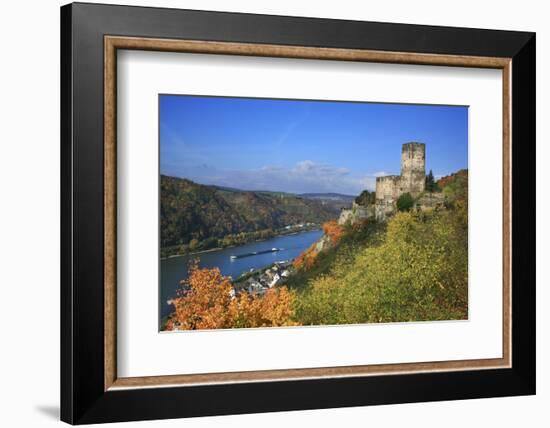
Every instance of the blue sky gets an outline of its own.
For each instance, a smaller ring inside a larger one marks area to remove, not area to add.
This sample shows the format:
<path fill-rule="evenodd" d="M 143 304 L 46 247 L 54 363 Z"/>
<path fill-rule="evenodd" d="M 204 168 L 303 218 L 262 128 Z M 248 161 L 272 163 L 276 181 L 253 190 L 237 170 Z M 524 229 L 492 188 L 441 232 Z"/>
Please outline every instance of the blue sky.
<path fill-rule="evenodd" d="M 202 184 L 212 184 L 248 190 L 266 190 L 296 193 L 319 192 L 334 192 L 355 195 L 366 189 L 373 190 L 376 176 L 400 173 L 401 144 L 416 140 L 426 144 L 426 168 L 439 177 L 468 166 L 468 108 L 461 106 L 439 106 L 240 98 L 160 95 L 160 174 L 187 178 Z"/>

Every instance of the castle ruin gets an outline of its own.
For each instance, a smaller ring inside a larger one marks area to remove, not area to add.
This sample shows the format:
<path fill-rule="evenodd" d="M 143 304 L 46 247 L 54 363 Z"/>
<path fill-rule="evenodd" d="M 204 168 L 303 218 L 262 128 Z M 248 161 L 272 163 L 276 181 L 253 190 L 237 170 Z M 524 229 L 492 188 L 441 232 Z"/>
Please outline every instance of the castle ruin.
<path fill-rule="evenodd" d="M 383 176 L 376 178 L 376 191 L 375 214 L 377 220 L 383 220 L 387 215 L 394 211 L 396 201 L 402 194 L 409 193 L 414 197 L 416 197 L 425 190 L 425 180 L 426 176 L 425 165 L 425 143 L 409 142 L 402 145 L 401 160 L 401 171 L 400 175 Z"/>
<path fill-rule="evenodd" d="M 376 193 L 374 206 L 363 207 L 354 202 L 351 209 L 342 209 L 338 220 L 338 224 L 353 224 L 360 221 L 374 217 L 379 221 L 385 220 L 387 216 L 396 210 L 396 203 L 399 197 L 406 193 L 410 193 L 413 198 L 417 198 L 425 189 L 426 182 L 425 159 L 425 144 L 417 142 L 410 142 L 402 145 L 401 158 L 401 171 L 400 175 L 381 176 L 376 178 Z M 440 202 L 441 197 L 435 197 L 436 201 L 432 201 L 431 197 L 429 201 L 417 200 L 415 204 L 419 209 L 430 209 L 435 203 Z"/>

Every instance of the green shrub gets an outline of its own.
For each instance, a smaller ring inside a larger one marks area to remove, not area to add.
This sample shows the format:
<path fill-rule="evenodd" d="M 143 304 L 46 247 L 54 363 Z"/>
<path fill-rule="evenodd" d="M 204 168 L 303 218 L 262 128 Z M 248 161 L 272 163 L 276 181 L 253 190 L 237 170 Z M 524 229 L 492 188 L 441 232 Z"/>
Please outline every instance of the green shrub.
<path fill-rule="evenodd" d="M 440 191 L 440 189 L 438 185 L 435 181 L 434 176 L 432 170 L 430 170 L 428 175 L 426 176 L 425 181 L 425 189 L 426 191 L 431 193 Z"/>
<path fill-rule="evenodd" d="M 376 192 L 371 192 L 367 190 L 363 190 L 361 194 L 355 198 L 355 203 L 362 206 L 368 206 L 375 203 Z"/>
<path fill-rule="evenodd" d="M 397 203 L 397 209 L 400 211 L 410 211 L 414 204 L 414 200 L 411 194 L 409 193 L 403 193 L 398 199 L 396 205 Z"/>

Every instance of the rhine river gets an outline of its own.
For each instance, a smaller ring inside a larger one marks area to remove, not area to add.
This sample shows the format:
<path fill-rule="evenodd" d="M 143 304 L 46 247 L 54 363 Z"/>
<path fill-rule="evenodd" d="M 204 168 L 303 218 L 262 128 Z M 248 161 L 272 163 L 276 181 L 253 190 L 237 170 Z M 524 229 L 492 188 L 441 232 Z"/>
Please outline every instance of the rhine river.
<path fill-rule="evenodd" d="M 161 260 L 160 265 L 160 314 L 161 318 L 169 314 L 173 308 L 165 302 L 175 296 L 180 281 L 187 278 L 187 270 L 190 260 L 198 258 L 200 267 L 219 267 L 222 274 L 236 279 L 239 275 L 252 269 L 258 269 L 278 261 L 284 261 L 294 259 L 322 236 L 323 232 L 319 229 L 290 235 L 285 235 L 258 242 L 253 242 L 235 247 L 197 254 L 173 257 Z M 253 252 L 258 252 L 271 249 L 279 247 L 280 251 L 261 254 L 231 260 L 230 256 Z"/>

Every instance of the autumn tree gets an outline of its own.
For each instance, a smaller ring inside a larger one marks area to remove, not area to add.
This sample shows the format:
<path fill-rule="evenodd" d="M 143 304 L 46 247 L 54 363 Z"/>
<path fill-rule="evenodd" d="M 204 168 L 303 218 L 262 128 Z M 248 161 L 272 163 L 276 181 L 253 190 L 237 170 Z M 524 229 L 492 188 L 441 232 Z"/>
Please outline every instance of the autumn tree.
<path fill-rule="evenodd" d="M 305 268 L 310 269 L 313 265 L 319 252 L 318 252 L 316 242 L 307 249 L 297 257 L 294 259 L 293 264 L 294 267 L 299 270 Z"/>
<path fill-rule="evenodd" d="M 175 310 L 167 324 L 168 330 L 177 329 L 191 330 L 200 329 L 213 329 L 226 327 L 229 322 L 227 309 L 231 301 L 232 284 L 228 277 L 223 276 L 218 268 L 209 269 L 199 268 L 196 263 L 189 268 L 189 278 L 181 283 L 182 287 L 178 291 L 177 296 L 171 302 Z"/>
<path fill-rule="evenodd" d="M 438 181 L 438 185 L 442 190 L 445 196 L 448 201 L 453 203 L 456 201 L 467 201 L 468 193 L 468 170 L 461 170 L 456 173 L 449 176 L 444 177 Z"/>
<path fill-rule="evenodd" d="M 222 275 L 219 268 L 199 268 L 195 262 L 189 269 L 189 278 L 183 282 L 175 298 L 171 300 L 174 310 L 166 324 L 166 330 L 188 330 L 230 328 L 279 326 L 296 325 L 293 319 L 293 310 L 294 294 L 283 287 L 270 289 L 263 296 L 241 292 L 239 296 L 235 296 L 230 278 Z"/>
<path fill-rule="evenodd" d="M 329 237 L 332 243 L 332 244 L 336 244 L 340 240 L 344 234 L 344 228 L 338 224 L 336 220 L 330 220 L 332 221 L 325 222 L 322 226 L 325 235 Z"/>
<path fill-rule="evenodd" d="M 239 297 L 232 300 L 229 306 L 228 313 L 231 320 L 231 327 L 236 328 L 265 327 L 300 325 L 293 320 L 294 312 L 294 293 L 290 292 L 286 287 L 278 287 L 267 290 L 263 296 L 253 295 L 246 293 L 241 293 Z"/>
<path fill-rule="evenodd" d="M 317 242 L 312 245 L 300 255 L 294 259 L 293 263 L 292 263 L 297 270 L 305 269 L 307 270 L 312 268 L 320 252 L 333 247 L 341 240 L 345 233 L 345 229 L 334 220 L 330 220 L 322 225 L 324 235 L 319 242 Z"/>
<path fill-rule="evenodd" d="M 437 181 L 437 184 L 439 188 L 443 189 L 456 181 L 459 181 L 463 183 L 467 184 L 468 178 L 468 170 L 466 169 L 462 169 L 457 172 L 447 176 L 445 176 L 441 178 Z"/>

